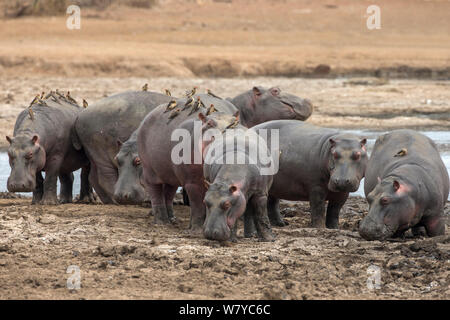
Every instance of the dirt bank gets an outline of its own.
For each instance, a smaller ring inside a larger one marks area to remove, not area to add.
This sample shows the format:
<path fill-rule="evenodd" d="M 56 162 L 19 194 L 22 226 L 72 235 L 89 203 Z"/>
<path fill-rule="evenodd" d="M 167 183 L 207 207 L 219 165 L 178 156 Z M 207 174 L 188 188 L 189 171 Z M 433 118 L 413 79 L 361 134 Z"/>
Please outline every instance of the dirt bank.
<path fill-rule="evenodd" d="M 243 239 L 241 230 L 238 244 L 207 241 L 202 236 L 191 236 L 184 231 L 188 226 L 188 208 L 176 205 L 177 224 L 172 226 L 154 226 L 146 208 L 133 206 L 89 205 L 73 204 L 54 206 L 30 206 L 30 199 L 0 199 L 0 299 L 22 298 L 31 299 L 135 299 L 264 299 L 446 299 L 450 299 L 449 262 L 450 243 L 448 230 L 450 203 L 447 203 L 447 235 L 436 238 L 399 239 L 383 242 L 362 240 L 356 231 L 358 222 L 367 210 L 366 201 L 360 198 L 350 198 L 341 215 L 340 230 L 322 230 L 309 228 L 309 209 L 305 203 L 294 205 L 285 202 L 282 207 L 289 226 L 282 228 L 274 228 L 277 237 L 274 243 L 261 243 L 254 239 Z M 81 272 L 81 290 L 67 290 L 66 283 L 68 278 L 67 267 L 76 265 Z M 368 290 L 367 279 L 375 269 L 379 270 L 381 278 L 380 290 Z"/>
<path fill-rule="evenodd" d="M 153 9 L 112 6 L 100 9 L 81 4 L 81 30 L 69 30 L 66 26 L 66 17 L 26 17 L 18 19 L 0 19 L 0 73 L 6 75 L 44 75 L 78 77 L 82 76 L 137 77 L 169 76 L 174 77 L 236 77 L 275 76 L 298 77 L 374 76 L 396 78 L 450 79 L 450 18 L 450 1 L 398 0 L 378 0 L 377 4 L 381 11 L 381 29 L 369 30 L 366 24 L 368 18 L 367 9 L 370 4 L 363 1 L 342 0 L 334 1 L 287 0 L 283 1 L 267 0 L 198 1 L 162 0 Z"/>

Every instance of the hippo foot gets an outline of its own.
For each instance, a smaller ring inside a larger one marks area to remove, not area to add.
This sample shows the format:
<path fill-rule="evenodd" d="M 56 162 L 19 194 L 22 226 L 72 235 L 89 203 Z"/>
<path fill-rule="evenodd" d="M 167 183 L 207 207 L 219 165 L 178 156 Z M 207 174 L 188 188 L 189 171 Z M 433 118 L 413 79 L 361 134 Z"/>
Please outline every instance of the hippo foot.
<path fill-rule="evenodd" d="M 244 237 L 247 238 L 252 238 L 257 236 L 257 233 L 255 229 L 249 231 L 248 230 L 244 230 Z"/>
<path fill-rule="evenodd" d="M 154 216 L 154 224 L 169 224 L 170 222 L 167 210 L 165 207 L 161 207 L 157 206 L 159 207 L 152 207 L 152 211 Z"/>
<path fill-rule="evenodd" d="M 194 225 L 190 227 L 187 231 L 188 234 L 193 235 L 199 235 L 203 234 L 203 226 L 198 226 Z"/>
<path fill-rule="evenodd" d="M 59 203 L 59 202 L 56 198 L 56 197 L 54 198 L 45 198 L 40 201 L 39 204 L 44 205 L 58 205 Z"/>
<path fill-rule="evenodd" d="M 150 200 L 144 200 L 141 205 L 143 206 L 141 207 L 148 208 L 152 208 L 152 205 Z"/>
<path fill-rule="evenodd" d="M 273 242 L 275 241 L 275 237 L 271 232 L 267 232 L 265 233 L 259 237 L 259 242 Z"/>
<path fill-rule="evenodd" d="M 314 220 L 312 221 L 311 222 L 311 227 L 314 228 L 324 229 L 326 226 L 325 227 L 325 222 L 322 220 Z"/>
<path fill-rule="evenodd" d="M 76 200 L 76 203 L 81 203 L 92 204 L 97 202 L 97 200 L 94 194 L 89 194 L 79 198 L 80 199 Z"/>
<path fill-rule="evenodd" d="M 72 203 L 72 197 L 68 198 L 64 197 L 61 197 L 59 201 L 60 204 Z"/>
<path fill-rule="evenodd" d="M 279 218 L 281 219 L 270 219 L 270 224 L 273 226 L 281 227 L 288 226 L 289 224 L 289 222 L 285 221 L 286 220 Z"/>

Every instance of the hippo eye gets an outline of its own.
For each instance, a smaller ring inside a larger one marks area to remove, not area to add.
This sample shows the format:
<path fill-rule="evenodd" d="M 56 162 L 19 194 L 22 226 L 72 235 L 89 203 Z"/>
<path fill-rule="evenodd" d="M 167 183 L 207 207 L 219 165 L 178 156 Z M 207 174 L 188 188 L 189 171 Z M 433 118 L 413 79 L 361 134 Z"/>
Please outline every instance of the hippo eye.
<path fill-rule="evenodd" d="M 222 209 L 224 210 L 228 210 L 231 206 L 231 202 L 227 200 L 227 201 L 222 202 L 221 205 Z"/>
<path fill-rule="evenodd" d="M 356 161 L 360 160 L 361 158 L 361 152 L 354 152 L 352 155 L 352 159 Z"/>
<path fill-rule="evenodd" d="M 334 159 L 339 159 L 340 157 L 340 155 L 335 151 L 334 150 L 333 155 Z"/>
<path fill-rule="evenodd" d="M 380 204 L 384 206 L 388 205 L 390 201 L 391 200 L 387 197 L 382 197 L 380 200 Z"/>
<path fill-rule="evenodd" d="M 134 162 L 134 166 L 139 166 L 141 163 L 141 161 L 139 157 L 137 157 L 135 158 L 133 164 Z"/>
<path fill-rule="evenodd" d="M 33 157 L 33 153 L 31 152 L 29 152 L 25 155 L 25 159 L 29 160 L 30 159 Z"/>

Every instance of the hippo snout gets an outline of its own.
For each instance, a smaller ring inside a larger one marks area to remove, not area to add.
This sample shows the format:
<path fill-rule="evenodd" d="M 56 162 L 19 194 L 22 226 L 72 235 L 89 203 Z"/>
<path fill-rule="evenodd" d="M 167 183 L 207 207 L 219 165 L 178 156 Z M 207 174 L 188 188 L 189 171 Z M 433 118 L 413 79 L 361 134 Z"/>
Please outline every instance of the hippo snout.
<path fill-rule="evenodd" d="M 337 192 L 354 192 L 358 190 L 359 186 L 359 180 L 354 180 L 347 178 L 332 178 L 330 181 L 330 190 Z"/>
<path fill-rule="evenodd" d="M 139 204 L 143 202 L 144 198 L 142 194 L 136 190 L 131 190 L 129 191 L 116 191 L 114 194 L 114 200 L 120 204 L 125 204 L 123 205 L 130 204 Z"/>
<path fill-rule="evenodd" d="M 204 237 L 210 240 L 225 241 L 229 239 L 230 237 L 230 231 L 222 228 L 205 228 L 204 231 Z"/>
<path fill-rule="evenodd" d="M 13 181 L 10 179 L 8 179 L 7 188 L 9 192 L 33 192 L 35 188 L 35 182 L 32 180 L 26 179 L 28 180 L 17 181 Z"/>
<path fill-rule="evenodd" d="M 371 241 L 376 240 L 383 240 L 389 237 L 390 233 L 386 225 L 384 224 L 376 223 L 370 216 L 366 216 L 361 222 L 359 228 L 359 232 L 361 236 L 362 237 L 367 240 Z"/>

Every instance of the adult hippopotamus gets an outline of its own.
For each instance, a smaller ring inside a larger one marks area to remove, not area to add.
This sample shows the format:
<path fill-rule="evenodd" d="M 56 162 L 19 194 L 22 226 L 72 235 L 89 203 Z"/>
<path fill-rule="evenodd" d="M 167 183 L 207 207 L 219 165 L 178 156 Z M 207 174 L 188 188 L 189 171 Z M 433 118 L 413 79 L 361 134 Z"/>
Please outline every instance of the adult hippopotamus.
<path fill-rule="evenodd" d="M 83 167 L 81 186 L 80 199 L 93 199 L 92 190 L 89 185 L 85 170 L 88 170 L 89 162 L 83 152 L 74 149 L 71 142 L 71 133 L 77 116 L 82 109 L 70 97 L 66 97 L 58 92 L 52 92 L 45 97 L 36 97 L 30 106 L 19 114 L 15 124 L 13 137 L 5 137 L 10 144 L 8 151 L 9 161 L 11 168 L 11 173 L 7 182 L 7 187 L 10 192 L 33 192 L 32 204 L 57 204 L 57 178 L 59 177 L 61 185 L 60 196 L 60 203 L 72 202 L 73 171 Z M 45 180 L 42 176 L 43 170 L 45 174 Z"/>
<path fill-rule="evenodd" d="M 206 238 L 214 240 L 224 241 L 232 238 L 232 241 L 236 241 L 236 220 L 244 215 L 244 233 L 247 237 L 249 232 L 253 231 L 254 225 L 260 239 L 264 241 L 270 241 L 274 239 L 271 230 L 267 210 L 267 199 L 269 190 L 272 183 L 272 175 L 275 170 L 267 170 L 267 165 L 274 164 L 267 149 L 266 141 L 254 132 L 240 125 L 233 130 L 227 130 L 223 136 L 219 136 L 204 149 L 204 164 L 203 169 L 205 181 L 208 187 L 204 200 L 206 208 L 206 218 L 204 226 L 204 234 Z M 261 159 L 260 155 L 265 155 L 265 159 Z M 251 219 L 252 224 L 248 224 Z"/>
<path fill-rule="evenodd" d="M 105 98 L 83 110 L 79 115 L 75 125 L 76 134 L 73 143 L 76 149 L 80 150 L 83 148 L 90 161 L 91 167 L 89 180 L 103 203 L 140 203 L 144 197 L 144 192 L 139 184 L 134 184 L 130 190 L 123 190 L 114 197 L 115 191 L 115 184 L 118 179 L 118 166 L 115 158 L 120 148 L 122 142 L 127 140 L 138 127 L 143 118 L 157 106 L 170 101 L 172 97 L 159 93 L 147 91 L 129 91 Z M 135 162 L 135 166 L 139 166 L 139 162 Z M 131 197 L 132 192 L 135 197 Z"/>
<path fill-rule="evenodd" d="M 181 142 L 171 140 L 181 139 L 193 146 L 199 145 L 202 141 L 202 136 L 195 132 L 195 125 L 199 123 L 198 114 L 207 110 L 210 111 L 212 107 L 219 112 L 214 112 L 207 117 L 203 118 L 202 132 L 208 128 L 216 128 L 223 129 L 232 123 L 238 123 L 238 119 L 232 115 L 238 111 L 230 102 L 204 94 L 200 94 L 184 99 L 178 99 L 173 103 L 161 105 L 147 115 L 141 124 L 137 136 L 138 153 L 143 167 L 143 175 L 142 180 L 145 187 L 150 196 L 155 223 L 167 223 L 173 218 L 173 209 L 172 204 L 174 196 L 178 187 L 182 186 L 186 189 L 191 205 L 191 211 L 190 230 L 197 232 L 201 231 L 204 222 L 205 214 L 203 199 L 206 190 L 203 183 L 203 173 L 201 156 L 195 156 L 195 148 L 191 148 L 191 151 L 177 149 Z M 183 152 L 183 161 L 179 163 L 173 159 Z M 186 136 L 172 137 L 174 129 L 181 129 L 176 132 Z"/>
<path fill-rule="evenodd" d="M 229 99 L 239 110 L 241 124 L 248 128 L 267 121 L 286 119 L 300 120 L 304 121 L 310 117 L 313 111 L 313 105 L 309 100 L 301 98 L 291 94 L 282 92 L 279 88 L 275 87 L 268 89 L 258 86 L 250 90 L 245 92 L 233 98 Z"/>
<path fill-rule="evenodd" d="M 392 236 L 398 236 L 410 228 L 416 231 L 423 226 L 430 237 L 445 234 L 444 207 L 449 194 L 449 176 L 445 166 L 433 141 L 425 136 L 412 130 L 396 130 L 379 137 L 376 142 L 367 167 L 364 188 L 365 194 L 370 206 L 368 215 L 361 221 L 359 231 L 362 237 L 368 240 L 382 240 Z"/>
<path fill-rule="evenodd" d="M 279 199 L 309 201 L 311 208 L 311 226 L 318 228 L 338 228 L 339 212 L 348 197 L 349 193 L 357 190 L 366 168 L 368 158 L 365 146 L 367 140 L 348 133 L 343 133 L 336 130 L 314 126 L 303 122 L 292 120 L 278 120 L 261 124 L 251 128 L 260 134 L 262 129 L 266 129 L 269 138 L 274 130 L 278 130 L 279 138 L 279 171 L 274 177 L 272 186 L 269 192 L 268 210 L 271 223 L 280 226 L 284 225 L 279 212 Z M 325 221 L 325 203 L 328 199 L 328 204 Z"/>

